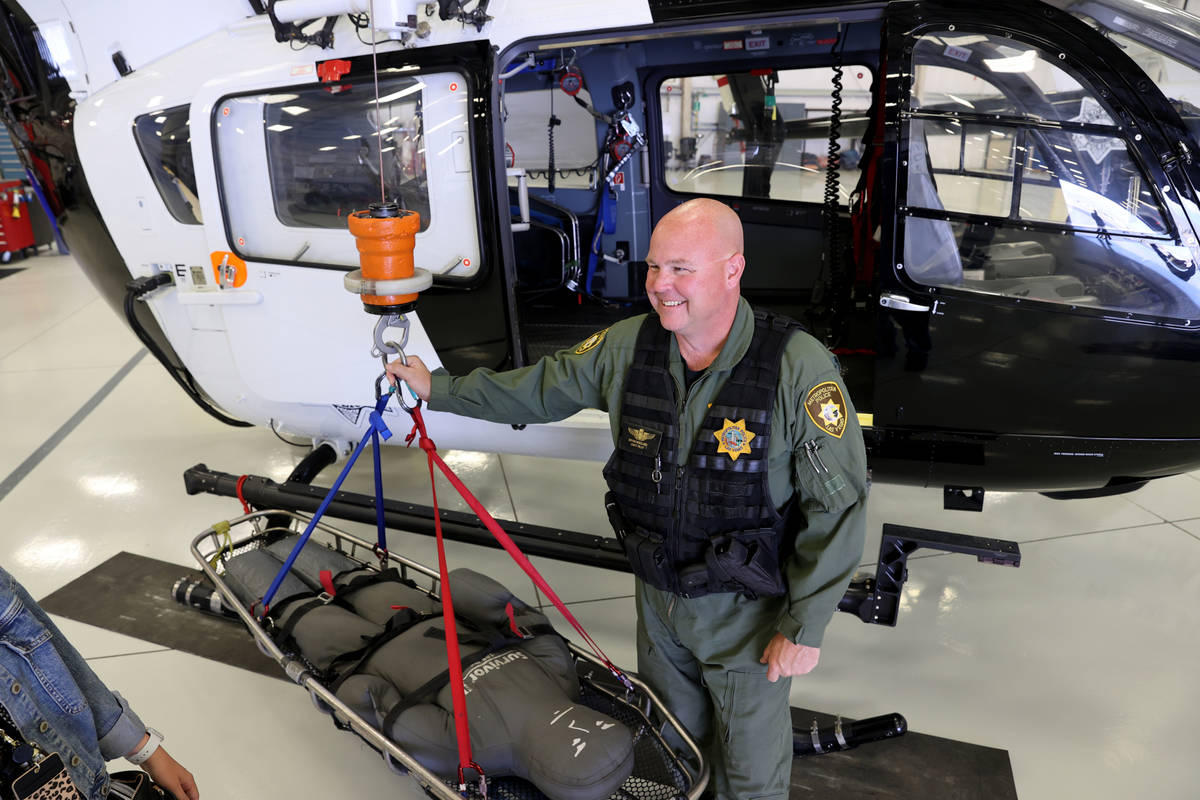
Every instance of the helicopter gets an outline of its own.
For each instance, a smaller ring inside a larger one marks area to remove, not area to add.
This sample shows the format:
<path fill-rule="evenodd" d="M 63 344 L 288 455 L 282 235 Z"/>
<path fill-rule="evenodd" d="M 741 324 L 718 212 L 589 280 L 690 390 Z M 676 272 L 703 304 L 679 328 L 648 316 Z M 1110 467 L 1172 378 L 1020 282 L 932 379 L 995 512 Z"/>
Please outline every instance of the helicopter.
<path fill-rule="evenodd" d="M 985 489 L 1037 491 L 1068 499 L 1129 491 L 1152 479 L 1200 467 L 1200 434 L 1188 409 L 1200 390 L 1200 296 L 1197 187 L 1200 176 L 1200 19 L 1158 0 L 1022 0 L 1001 4 L 909 1 L 841 3 L 617 0 L 601 5 L 487 0 L 221 0 L 164 13 L 160 4 L 128 2 L 120 17 L 75 0 L 4 0 L 4 118 L 36 188 L 75 258 L 114 308 L 125 315 L 183 389 L 221 420 L 259 425 L 344 452 L 366 427 L 385 343 L 403 334 L 405 351 L 453 372 L 521 367 L 646 309 L 644 260 L 655 221 L 692 197 L 715 197 L 736 210 L 746 231 L 745 298 L 798 319 L 837 356 L 865 435 L 873 480 L 946 488 L 947 504 Z M 403 323 L 365 313 L 343 283 L 359 261 L 346 216 L 379 200 L 420 213 L 414 259 L 433 279 Z M 527 428 L 460 419 L 437 426 L 443 447 L 601 460 L 612 448 L 606 415 L 590 410 L 559 422 Z"/>

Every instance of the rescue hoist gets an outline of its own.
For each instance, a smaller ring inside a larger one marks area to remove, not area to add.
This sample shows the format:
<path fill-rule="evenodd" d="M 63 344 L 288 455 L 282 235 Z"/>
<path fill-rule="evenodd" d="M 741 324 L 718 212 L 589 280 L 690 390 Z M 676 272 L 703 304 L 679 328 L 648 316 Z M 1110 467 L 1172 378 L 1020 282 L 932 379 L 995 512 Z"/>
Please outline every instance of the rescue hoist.
<path fill-rule="evenodd" d="M 345 275 L 344 285 L 347 290 L 361 296 L 364 310 L 379 317 L 375 325 L 371 355 L 381 359 L 386 370 L 388 356 L 400 356 L 403 362 L 408 363 L 403 351 L 408 341 L 410 326 L 406 314 L 414 308 L 419 292 L 432 287 L 432 273 L 414 266 L 415 237 L 420 228 L 420 216 L 418 212 L 402 209 L 394 202 L 371 203 L 368 210 L 352 212 L 348 218 L 350 232 L 355 236 L 361 268 Z M 385 340 L 385 332 L 394 328 L 401 332 L 399 342 Z"/>

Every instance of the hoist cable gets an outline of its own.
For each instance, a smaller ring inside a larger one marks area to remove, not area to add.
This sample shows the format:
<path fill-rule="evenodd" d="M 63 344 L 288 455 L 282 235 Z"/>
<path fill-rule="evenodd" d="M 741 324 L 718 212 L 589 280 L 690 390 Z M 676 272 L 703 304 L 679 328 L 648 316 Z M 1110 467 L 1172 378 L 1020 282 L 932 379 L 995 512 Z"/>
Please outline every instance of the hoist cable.
<path fill-rule="evenodd" d="M 372 44 L 372 56 L 374 87 L 374 96 L 376 112 L 377 146 L 378 154 L 379 176 L 381 192 L 381 205 L 386 203 L 386 192 L 384 180 L 382 151 L 383 153 L 382 127 L 383 128 L 380 106 L 376 44 L 377 31 L 375 25 L 374 0 L 370 0 L 369 6 Z"/>

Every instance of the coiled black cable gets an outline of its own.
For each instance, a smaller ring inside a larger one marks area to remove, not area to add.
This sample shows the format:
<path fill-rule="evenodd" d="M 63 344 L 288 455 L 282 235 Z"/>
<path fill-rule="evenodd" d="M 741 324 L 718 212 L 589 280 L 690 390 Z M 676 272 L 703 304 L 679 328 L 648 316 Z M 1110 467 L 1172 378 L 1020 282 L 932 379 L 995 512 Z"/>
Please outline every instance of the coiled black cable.
<path fill-rule="evenodd" d="M 211 405 L 201 394 L 191 374 L 184 366 L 171 363 L 164 352 L 148 333 L 136 316 L 135 302 L 144 295 L 172 281 L 170 273 L 161 272 L 154 275 L 133 280 L 126 285 L 126 294 L 124 300 L 124 310 L 125 316 L 132 330 L 139 339 L 163 366 L 171 376 L 197 405 L 212 417 L 226 424 L 237 427 L 253 427 L 253 423 L 231 418 L 223 414 Z"/>
<path fill-rule="evenodd" d="M 823 213 L 825 240 L 824 254 L 826 261 L 824 293 L 833 314 L 834 322 L 830 329 L 830 340 L 835 341 L 840 339 L 840 311 L 845 299 L 845 272 L 842 266 L 842 252 L 839 227 L 841 147 L 840 143 L 841 113 L 843 82 L 843 55 L 845 36 L 839 25 L 839 34 L 832 48 L 833 70 L 828 139 L 828 154 L 826 166 Z"/>

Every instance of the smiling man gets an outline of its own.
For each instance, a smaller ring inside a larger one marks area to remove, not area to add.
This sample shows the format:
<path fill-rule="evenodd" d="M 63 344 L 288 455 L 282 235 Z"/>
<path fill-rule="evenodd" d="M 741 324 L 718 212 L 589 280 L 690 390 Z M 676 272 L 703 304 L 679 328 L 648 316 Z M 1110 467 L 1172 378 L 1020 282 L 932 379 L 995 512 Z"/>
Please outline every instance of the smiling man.
<path fill-rule="evenodd" d="M 458 378 L 441 371 L 431 375 L 418 358 L 388 366 L 389 373 L 406 381 L 433 409 L 511 424 L 557 421 L 588 407 L 609 412 L 615 450 L 604 469 L 607 510 L 636 576 L 638 670 L 710 756 L 716 798 L 787 798 L 791 760 L 790 679 L 817 666 L 823 633 L 860 559 L 865 533 L 867 478 L 862 435 L 832 355 L 792 320 L 754 310 L 739 294 L 745 263 L 741 222 L 731 208 L 711 199 L 695 199 L 665 214 L 654 230 L 648 252 L 646 290 L 655 313 L 627 319 L 529 367 L 500 373 L 480 369 Z"/>

